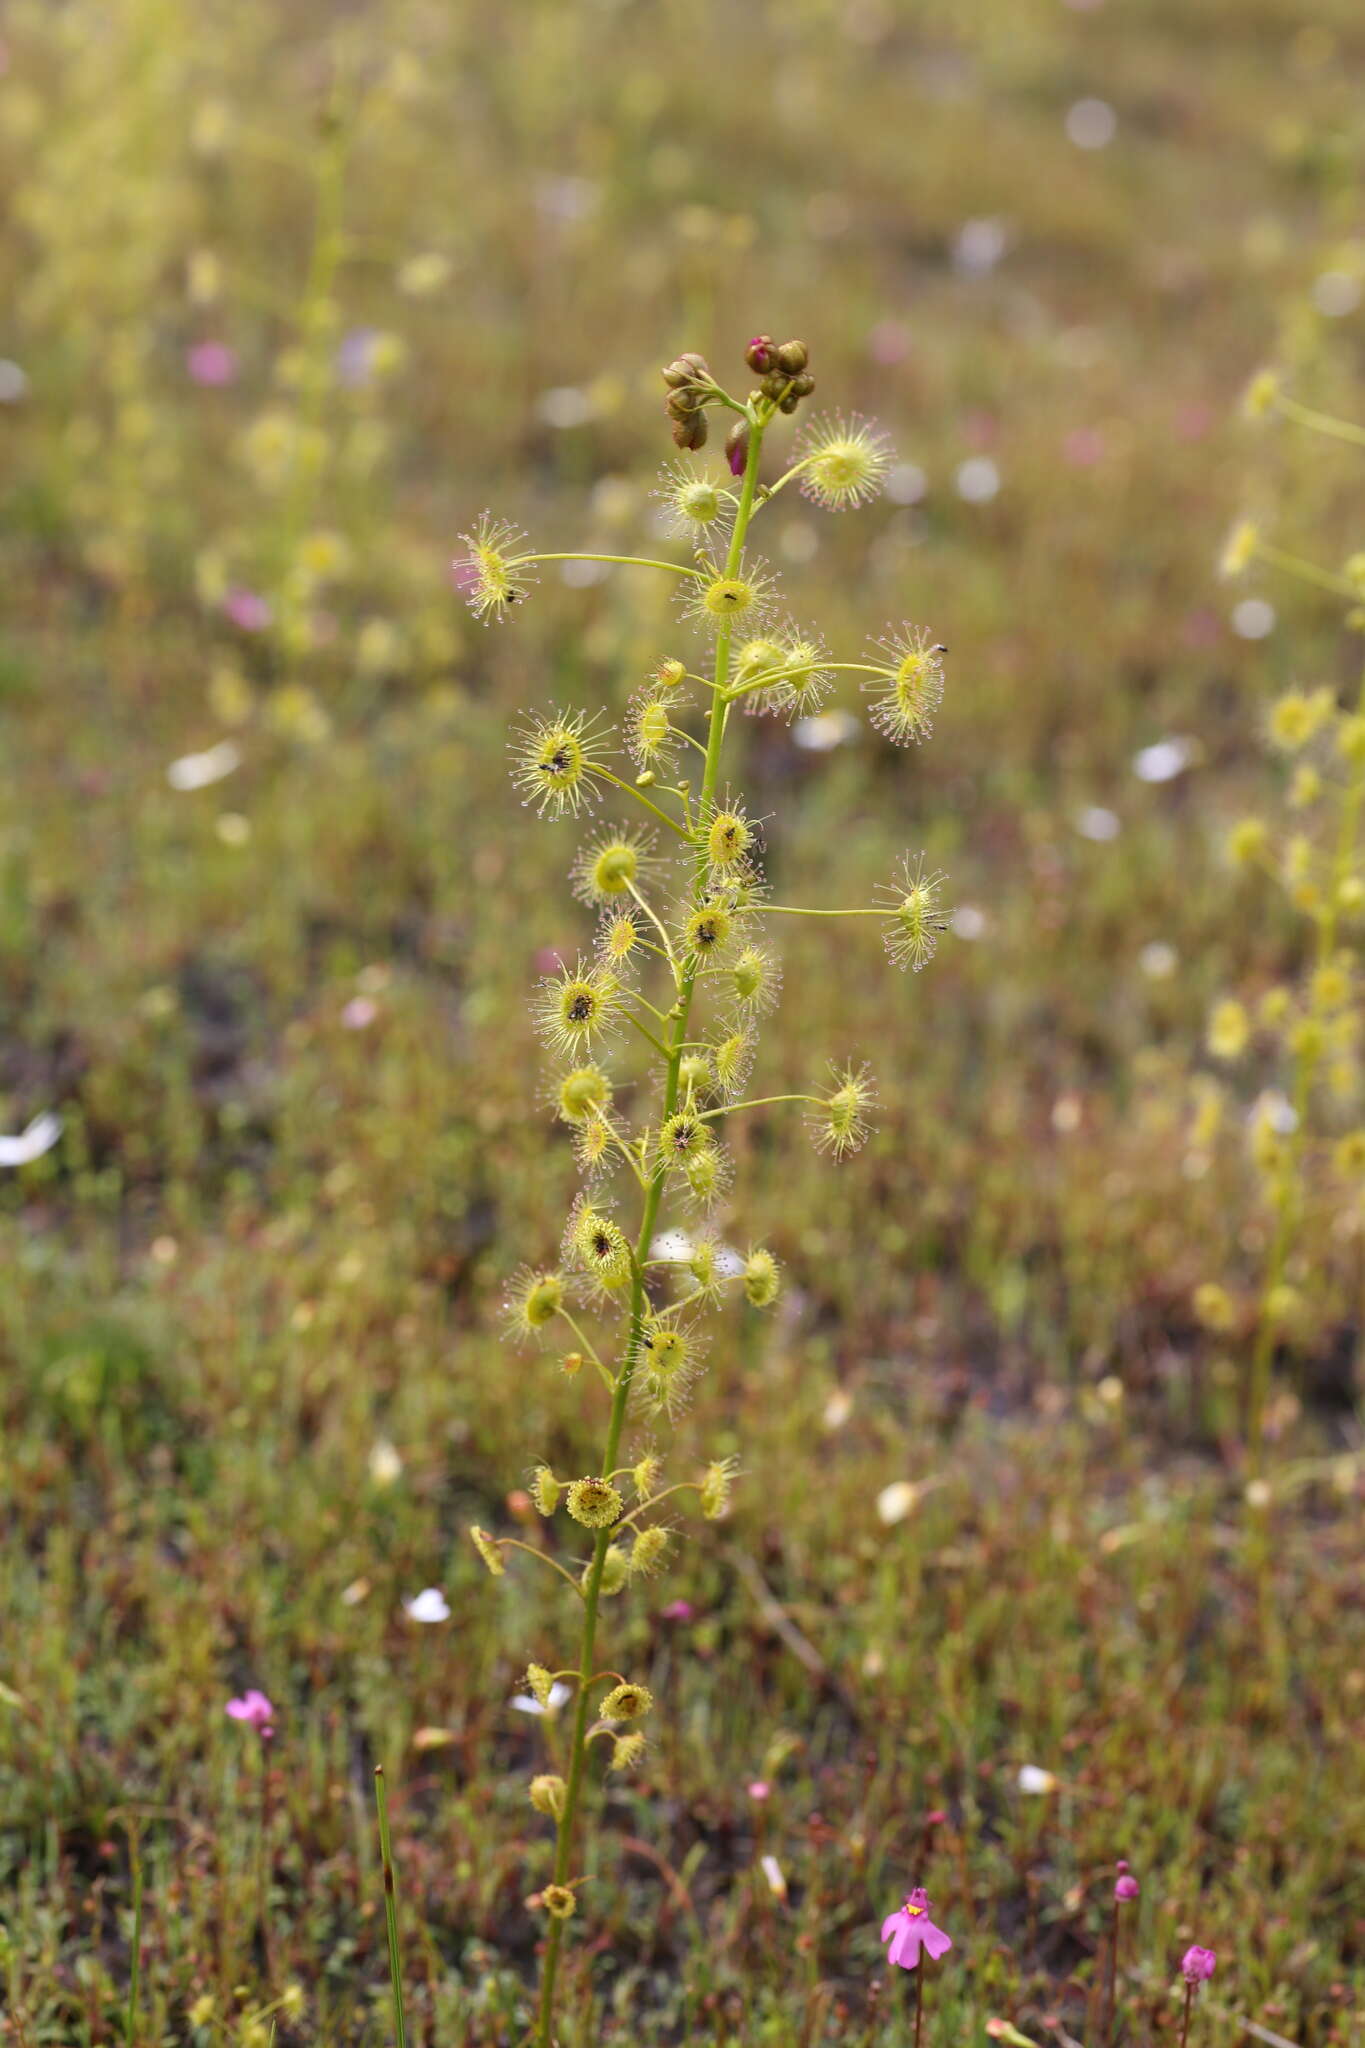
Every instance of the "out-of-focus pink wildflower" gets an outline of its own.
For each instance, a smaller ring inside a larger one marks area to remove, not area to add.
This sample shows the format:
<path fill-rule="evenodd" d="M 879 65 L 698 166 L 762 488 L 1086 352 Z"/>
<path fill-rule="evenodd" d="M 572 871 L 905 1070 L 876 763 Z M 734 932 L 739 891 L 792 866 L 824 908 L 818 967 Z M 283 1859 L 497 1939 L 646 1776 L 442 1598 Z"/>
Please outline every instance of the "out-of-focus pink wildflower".
<path fill-rule="evenodd" d="M 1212 1978 L 1216 1967 L 1216 1953 L 1210 1949 L 1196 1944 L 1191 1946 L 1182 1958 L 1181 1971 L 1187 1985 L 1195 1986 Z"/>
<path fill-rule="evenodd" d="M 922 1948 L 932 1959 L 938 1959 L 954 1946 L 951 1937 L 934 1924 L 930 1916 L 930 1902 L 924 1888 L 916 1887 L 906 1896 L 902 1908 L 888 1916 L 882 1924 L 880 1939 L 889 1943 L 888 1962 L 911 1971 L 917 1966 Z"/>
<path fill-rule="evenodd" d="M 684 1599 L 677 1599 L 666 1606 L 661 1612 L 661 1618 L 668 1621 L 688 1622 L 695 1618 L 695 1610 L 692 1604 Z"/>
<path fill-rule="evenodd" d="M 247 632 L 258 632 L 266 630 L 272 622 L 273 614 L 269 602 L 258 593 L 243 587 L 233 587 L 224 599 L 223 608 L 228 618 L 240 629 Z"/>
<path fill-rule="evenodd" d="M 746 1788 L 748 1796 L 751 1800 L 761 1803 L 767 1801 L 770 1796 L 771 1788 L 768 1782 L 763 1780 L 754 1780 L 749 1782 Z"/>
<path fill-rule="evenodd" d="M 219 341 L 207 340 L 192 345 L 187 351 L 186 360 L 189 376 L 195 384 L 208 388 L 220 388 L 235 382 L 238 370 L 237 352 L 229 345 Z"/>
<path fill-rule="evenodd" d="M 1137 1898 L 1140 1893 L 1139 1883 L 1131 1874 L 1127 1860 L 1120 1859 L 1116 1865 L 1117 1875 L 1114 1891 L 1115 1901 L 1129 1901 Z"/>
<path fill-rule="evenodd" d="M 275 1711 L 269 1698 L 259 1689 L 249 1688 L 242 1697 L 229 1699 L 225 1707 L 228 1716 L 255 1729 L 264 1742 L 273 1739 Z"/>

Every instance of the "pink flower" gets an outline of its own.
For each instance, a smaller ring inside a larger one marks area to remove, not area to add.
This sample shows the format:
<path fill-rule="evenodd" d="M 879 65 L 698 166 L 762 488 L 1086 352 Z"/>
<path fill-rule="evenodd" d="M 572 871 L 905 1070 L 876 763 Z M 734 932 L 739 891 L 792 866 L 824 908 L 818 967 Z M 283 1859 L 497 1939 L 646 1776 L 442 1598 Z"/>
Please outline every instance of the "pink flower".
<path fill-rule="evenodd" d="M 770 1786 L 768 1782 L 763 1780 L 754 1780 L 749 1783 L 746 1788 L 748 1796 L 751 1800 L 759 1803 L 767 1801 L 770 1796 Z"/>
<path fill-rule="evenodd" d="M 1140 1893 L 1139 1883 L 1131 1874 L 1126 1862 L 1120 1861 L 1117 1867 L 1118 1873 L 1114 1889 L 1115 1901 L 1129 1901 L 1137 1898 Z"/>
<path fill-rule="evenodd" d="M 214 388 L 226 386 L 235 381 L 238 369 L 237 353 L 228 345 L 219 341 L 207 340 L 192 345 L 187 351 L 186 358 L 188 372 L 193 382 L 203 387 Z"/>
<path fill-rule="evenodd" d="M 273 615 L 271 607 L 266 599 L 254 591 L 241 587 L 234 587 L 224 599 L 223 608 L 230 621 L 243 631 L 252 632 L 263 631 L 271 625 Z"/>
<path fill-rule="evenodd" d="M 689 1622 L 694 1618 L 695 1610 L 691 1603 L 684 1599 L 678 1599 L 667 1605 L 661 1612 L 661 1619 L 679 1622 Z"/>
<path fill-rule="evenodd" d="M 1216 1967 L 1216 1952 L 1199 1945 L 1193 1945 L 1186 1951 L 1181 1963 L 1181 1971 L 1187 1985 L 1195 1986 L 1212 1978 Z"/>
<path fill-rule="evenodd" d="M 887 1959 L 891 1964 L 910 1970 L 917 1966 L 922 1947 L 935 1960 L 953 1947 L 952 1938 L 931 1921 L 929 1897 L 922 1887 L 916 1887 L 906 1897 L 901 1909 L 887 1917 L 882 1925 L 880 1938 L 884 1942 L 891 1941 Z"/>
<path fill-rule="evenodd" d="M 260 1735 L 263 1742 L 271 1740 L 274 1733 L 275 1710 L 267 1695 L 255 1688 L 249 1688 L 242 1697 L 230 1699 L 225 1708 L 229 1716 L 254 1728 Z"/>

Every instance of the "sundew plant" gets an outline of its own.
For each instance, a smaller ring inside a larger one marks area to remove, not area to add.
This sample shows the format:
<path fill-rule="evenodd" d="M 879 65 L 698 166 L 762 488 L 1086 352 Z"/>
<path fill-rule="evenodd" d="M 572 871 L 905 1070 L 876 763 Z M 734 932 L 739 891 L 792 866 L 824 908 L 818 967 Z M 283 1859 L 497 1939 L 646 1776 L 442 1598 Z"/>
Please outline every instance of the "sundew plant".
<path fill-rule="evenodd" d="M 510 1551 L 525 1551 L 560 1574 L 577 1604 L 577 1645 L 528 1668 L 528 1687 L 542 1705 L 574 1696 L 566 1775 L 535 1775 L 528 1797 L 555 1826 L 552 1876 L 537 1896 L 547 1919 L 537 2037 L 544 2048 L 554 2039 L 556 1984 L 562 1947 L 587 1871 L 577 1827 L 592 1755 L 604 1753 L 607 1770 L 630 1770 L 642 1757 L 653 1699 L 644 1683 L 605 1664 L 598 1643 L 602 1603 L 662 1569 L 678 1537 L 671 1519 L 690 1509 L 712 1520 L 727 1512 L 736 1461 L 716 1459 L 674 1477 L 654 1446 L 660 1426 L 676 1420 L 706 1355 L 708 1318 L 732 1301 L 769 1309 L 783 1285 L 777 1259 L 760 1243 L 730 1243 L 727 1119 L 771 1111 L 802 1116 L 816 1148 L 839 1161 L 867 1138 L 875 1090 L 867 1065 L 841 1046 L 804 1093 L 749 1093 L 760 1025 L 777 1005 L 782 977 L 772 934 L 785 916 L 880 918 L 891 962 L 918 970 L 933 956 L 944 922 L 940 876 L 908 852 L 894 875 L 853 908 L 774 903 L 764 882 L 762 826 L 726 773 L 736 710 L 790 720 L 816 712 L 843 675 L 858 677 L 874 724 L 895 743 L 923 741 L 942 693 L 944 649 L 915 624 L 890 625 L 857 661 L 832 661 L 818 635 L 786 614 L 772 573 L 750 545 L 765 508 L 791 486 L 835 512 L 875 498 L 891 459 L 885 436 L 861 418 L 816 418 L 804 427 L 775 482 L 762 482 L 766 439 L 814 390 L 805 345 L 756 336 L 745 352 L 757 383 L 742 400 L 723 389 L 699 354 L 684 354 L 662 372 L 677 458 L 659 483 L 688 560 L 602 557 L 675 582 L 685 656 L 668 647 L 629 700 L 619 731 L 606 714 L 550 707 L 528 713 L 511 737 L 512 777 L 525 805 L 546 820 L 581 824 L 608 801 L 627 818 L 590 827 L 570 868 L 574 893 L 598 919 L 595 947 L 541 982 L 534 1015 L 552 1061 L 553 1112 L 572 1130 L 582 1178 L 557 1257 L 519 1271 L 510 1284 L 506 1315 L 511 1338 L 562 1346 L 561 1364 L 604 1409 L 597 1470 L 565 1476 L 538 1464 L 531 1493 L 546 1520 L 563 1515 L 590 1548 L 567 1566 L 545 1551 L 476 1527 L 471 1537 L 490 1573 L 503 1575 Z M 469 534 L 455 576 L 480 618 L 506 620 L 528 595 L 537 563 L 571 557 L 533 551 L 514 528 L 485 514 Z M 723 468 L 698 461 L 713 412 L 731 415 Z"/>
<path fill-rule="evenodd" d="M 1342 1242 L 1359 1235 L 1365 1176 L 1358 957 L 1365 900 L 1362 829 L 1365 818 L 1365 670 L 1359 670 L 1345 704 L 1332 684 L 1299 684 L 1279 694 L 1266 715 L 1266 738 L 1290 769 L 1286 793 L 1290 822 L 1278 827 L 1259 815 L 1239 819 L 1229 837 L 1233 865 L 1267 877 L 1306 924 L 1297 982 L 1276 982 L 1250 1004 L 1231 994 L 1218 1001 L 1208 1023 L 1208 1050 L 1224 1065 L 1267 1059 L 1284 1076 L 1284 1086 L 1263 1089 L 1251 1119 L 1251 1151 L 1269 1211 L 1270 1227 L 1261 1285 L 1248 1310 L 1219 1282 L 1204 1282 L 1195 1299 L 1200 1320 L 1219 1334 L 1249 1333 L 1247 1435 L 1258 1487 L 1272 1368 L 1278 1349 L 1313 1335 L 1332 1305 L 1319 1258 L 1309 1264 L 1319 1234 L 1305 1227 L 1309 1216 Z M 1269 540 L 1257 522 L 1243 518 L 1230 533 L 1220 567 L 1230 577 L 1259 564 L 1337 597 L 1353 633 L 1365 632 L 1365 553 L 1356 551 L 1338 569 L 1286 550 Z M 1276 419 L 1359 452 L 1365 448 L 1365 427 L 1301 403 L 1268 368 L 1248 388 L 1243 409 L 1253 421 Z M 1204 1117 L 1217 1116 L 1218 1096 L 1208 1096 Z"/>

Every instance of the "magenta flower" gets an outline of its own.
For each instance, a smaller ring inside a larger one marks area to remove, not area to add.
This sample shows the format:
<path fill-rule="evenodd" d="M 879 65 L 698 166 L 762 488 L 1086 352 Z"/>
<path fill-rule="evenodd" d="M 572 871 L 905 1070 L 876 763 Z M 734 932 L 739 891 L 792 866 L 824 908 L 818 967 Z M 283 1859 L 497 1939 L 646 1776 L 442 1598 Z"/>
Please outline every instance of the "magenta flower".
<path fill-rule="evenodd" d="M 906 1897 L 901 1909 L 887 1917 L 882 1925 L 880 1938 L 884 1943 L 889 1941 L 888 1962 L 911 1971 L 918 1965 L 921 1948 L 933 1959 L 938 1959 L 954 1946 L 951 1937 L 932 1922 L 928 1895 L 922 1887 L 916 1887 Z"/>
<path fill-rule="evenodd" d="M 235 587 L 229 591 L 223 602 L 223 609 L 228 617 L 239 629 L 249 632 L 263 631 L 271 625 L 273 617 L 272 609 L 267 600 L 258 593 L 242 587 Z"/>
<path fill-rule="evenodd" d="M 661 1612 L 661 1618 L 665 1620 L 685 1623 L 694 1619 L 695 1610 L 692 1604 L 684 1599 L 678 1599 L 668 1604 Z"/>
<path fill-rule="evenodd" d="M 1192 1987 L 1213 1977 L 1216 1966 L 1216 1953 L 1210 1949 L 1196 1944 L 1187 1949 L 1181 1963 L 1181 1971 L 1186 1983 Z"/>
<path fill-rule="evenodd" d="M 1140 1893 L 1139 1883 L 1129 1872 L 1126 1864 L 1120 1864 L 1118 1876 L 1115 1883 L 1114 1894 L 1116 1901 L 1127 1901 L 1136 1899 Z"/>
<path fill-rule="evenodd" d="M 229 1699 L 226 1706 L 226 1713 L 232 1718 L 254 1728 L 266 1743 L 273 1738 L 275 1711 L 267 1695 L 255 1688 L 249 1688 L 242 1697 Z"/>
<path fill-rule="evenodd" d="M 238 361 L 235 349 L 220 341 L 206 340 L 193 345 L 187 350 L 186 359 L 188 372 L 193 382 L 202 387 L 217 388 L 230 385 L 237 377 Z"/>

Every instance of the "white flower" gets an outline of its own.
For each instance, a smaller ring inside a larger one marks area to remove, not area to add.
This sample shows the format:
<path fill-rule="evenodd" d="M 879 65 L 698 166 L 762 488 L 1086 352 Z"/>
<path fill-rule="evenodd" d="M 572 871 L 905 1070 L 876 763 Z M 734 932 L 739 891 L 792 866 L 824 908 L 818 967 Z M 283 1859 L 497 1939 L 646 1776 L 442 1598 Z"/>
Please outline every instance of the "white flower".
<path fill-rule="evenodd" d="M 1195 756 L 1195 748 L 1188 739 L 1173 737 L 1156 742 L 1140 750 L 1133 759 L 1133 770 L 1139 779 L 1149 783 L 1160 783 L 1172 780 L 1190 766 Z"/>
<path fill-rule="evenodd" d="M 0 1136 L 0 1166 L 17 1167 L 31 1163 L 42 1156 L 56 1144 L 62 1129 L 62 1119 L 53 1112 L 44 1112 L 32 1119 L 22 1133 L 12 1136 Z"/>
<path fill-rule="evenodd" d="M 166 780 L 173 789 L 184 792 L 195 791 L 222 780 L 241 765 L 241 751 L 234 741 L 227 738 L 207 750 L 182 756 L 172 762 L 166 770 Z"/>
<path fill-rule="evenodd" d="M 451 1611 L 443 1593 L 439 1588 L 428 1587 L 414 1597 L 404 1601 L 404 1608 L 410 1620 L 425 1625 L 439 1624 L 449 1620 Z"/>
<path fill-rule="evenodd" d="M 897 1524 L 911 1514 L 917 1506 L 921 1489 L 912 1482 L 902 1480 L 891 1484 L 881 1490 L 877 1496 L 876 1509 L 880 1521 L 886 1526 Z"/>
<path fill-rule="evenodd" d="M 1055 1790 L 1059 1782 L 1054 1774 L 1046 1769 L 1033 1764 L 1026 1764 L 1020 1767 L 1017 1778 L 1018 1790 L 1029 1795 L 1045 1795 Z"/>
<path fill-rule="evenodd" d="M 1117 837 L 1121 829 L 1121 821 L 1112 810 L 1099 806 L 1088 806 L 1078 813 L 1074 821 L 1076 830 L 1083 836 L 1098 842 L 1111 841 Z"/>
<path fill-rule="evenodd" d="M 403 1470 L 403 1461 L 395 1446 L 386 1439 L 378 1439 L 372 1448 L 368 1460 L 369 1477 L 376 1484 L 385 1488 L 396 1482 Z M 425 1599 L 427 1595 L 421 1594 L 418 1599 Z M 445 1614 L 434 1618 L 445 1619 Z M 414 1616 L 418 1619 L 427 1618 L 423 1616 Z"/>
<path fill-rule="evenodd" d="M 510 1703 L 514 1710 L 535 1716 L 556 1712 L 571 1696 L 571 1688 L 562 1681 L 555 1681 L 551 1687 L 547 1704 L 543 1705 L 533 1697 L 519 1694 L 513 1697 Z"/>

